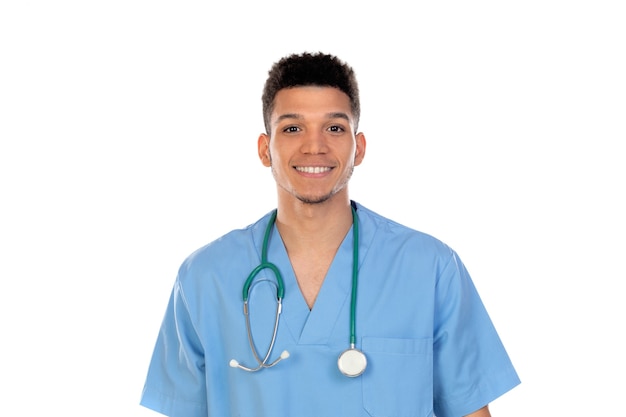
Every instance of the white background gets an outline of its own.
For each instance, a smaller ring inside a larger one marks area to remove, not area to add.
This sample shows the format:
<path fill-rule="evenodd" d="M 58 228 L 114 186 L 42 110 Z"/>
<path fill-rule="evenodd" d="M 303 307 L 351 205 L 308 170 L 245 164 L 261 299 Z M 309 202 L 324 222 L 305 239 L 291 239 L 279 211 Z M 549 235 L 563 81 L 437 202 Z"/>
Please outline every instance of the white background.
<path fill-rule="evenodd" d="M 320 51 L 334 53 L 354 66 L 360 81 L 363 107 L 361 129 L 369 139 L 366 159 L 353 176 L 351 197 L 381 214 L 438 237 L 457 250 L 468 267 L 524 383 L 490 405 L 493 416 L 623 415 L 625 362 L 624 251 L 625 216 L 626 16 L 618 1 L 573 1 L 369 2 L 318 1 L 303 3 L 272 0 L 246 3 L 197 1 L 7 1 L 0 4 L 0 333 L 0 415 L 157 416 L 138 403 L 152 349 L 177 268 L 189 252 L 228 231 L 249 224 L 274 207 L 275 189 L 270 173 L 256 157 L 256 138 L 263 129 L 260 96 L 267 71 L 273 62 L 289 52 Z"/>

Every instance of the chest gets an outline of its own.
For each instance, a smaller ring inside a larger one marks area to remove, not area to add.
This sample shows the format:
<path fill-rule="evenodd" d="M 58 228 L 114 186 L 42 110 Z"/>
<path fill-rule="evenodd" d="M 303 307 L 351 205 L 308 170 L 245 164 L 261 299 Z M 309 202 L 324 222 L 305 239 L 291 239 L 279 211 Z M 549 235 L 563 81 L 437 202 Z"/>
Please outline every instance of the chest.
<path fill-rule="evenodd" d="M 289 254 L 289 258 L 300 290 L 309 308 L 312 308 L 319 293 L 334 257 L 336 253 L 336 249 L 325 251 L 295 254 Z"/>

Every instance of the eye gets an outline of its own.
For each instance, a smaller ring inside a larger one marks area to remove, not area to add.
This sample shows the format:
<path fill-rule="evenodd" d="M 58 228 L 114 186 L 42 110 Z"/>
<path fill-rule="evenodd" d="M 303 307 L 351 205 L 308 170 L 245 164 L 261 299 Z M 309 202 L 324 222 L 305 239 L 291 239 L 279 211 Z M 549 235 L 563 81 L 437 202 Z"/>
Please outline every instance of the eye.
<path fill-rule="evenodd" d="M 333 125 L 328 128 L 328 130 L 331 132 L 336 133 L 340 133 L 345 131 L 345 130 L 342 126 L 338 125 Z"/>
<path fill-rule="evenodd" d="M 296 133 L 300 131 L 300 128 L 296 126 L 288 126 L 281 130 L 285 133 Z"/>

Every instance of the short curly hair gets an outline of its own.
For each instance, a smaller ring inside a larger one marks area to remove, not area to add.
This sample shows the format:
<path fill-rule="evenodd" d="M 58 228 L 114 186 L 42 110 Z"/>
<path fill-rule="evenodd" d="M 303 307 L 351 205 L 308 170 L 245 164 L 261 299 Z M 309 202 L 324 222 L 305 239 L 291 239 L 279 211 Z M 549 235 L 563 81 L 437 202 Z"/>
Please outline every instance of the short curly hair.
<path fill-rule="evenodd" d="M 265 83 L 262 96 L 263 116 L 266 133 L 270 135 L 271 129 L 270 119 L 274 106 L 275 95 L 282 89 L 303 86 L 326 86 L 338 88 L 349 97 L 356 131 L 360 116 L 360 102 L 358 85 L 354 70 L 348 65 L 333 55 L 320 52 L 312 53 L 305 52 L 300 54 L 293 54 L 285 57 L 274 63 L 268 73 L 268 77 Z"/>

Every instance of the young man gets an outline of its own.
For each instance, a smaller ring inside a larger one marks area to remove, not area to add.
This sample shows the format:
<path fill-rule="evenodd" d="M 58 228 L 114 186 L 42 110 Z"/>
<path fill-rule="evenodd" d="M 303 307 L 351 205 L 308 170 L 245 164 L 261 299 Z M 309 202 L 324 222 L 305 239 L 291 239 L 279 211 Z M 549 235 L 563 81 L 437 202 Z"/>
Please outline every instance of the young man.
<path fill-rule="evenodd" d="M 366 152 L 366 137 L 357 130 L 360 112 L 358 87 L 353 70 L 333 55 L 304 53 L 283 58 L 271 68 L 263 93 L 263 109 L 266 132 L 257 139 L 260 161 L 272 171 L 277 187 L 277 209 L 246 228 L 229 233 L 192 254 L 181 266 L 157 341 L 141 401 L 142 405 L 172 417 L 229 416 L 436 416 L 440 417 L 489 416 L 488 404 L 520 382 L 466 269 L 455 252 L 437 239 L 387 219 L 350 200 L 347 187 L 355 166 L 361 164 Z"/>

